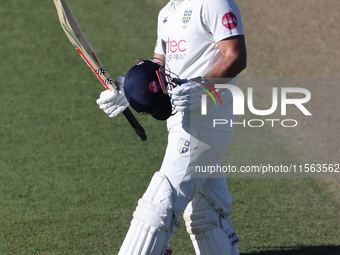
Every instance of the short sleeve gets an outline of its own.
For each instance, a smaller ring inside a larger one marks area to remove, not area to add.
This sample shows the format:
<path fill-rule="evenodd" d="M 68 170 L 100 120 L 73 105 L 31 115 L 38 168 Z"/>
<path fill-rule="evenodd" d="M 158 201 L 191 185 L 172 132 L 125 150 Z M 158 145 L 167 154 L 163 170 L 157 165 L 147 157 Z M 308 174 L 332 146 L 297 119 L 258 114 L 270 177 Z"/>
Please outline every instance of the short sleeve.
<path fill-rule="evenodd" d="M 202 12 L 202 19 L 205 26 L 213 36 L 215 42 L 217 42 L 232 36 L 240 35 L 244 35 L 244 31 L 240 12 L 239 8 L 233 0 L 205 0 L 203 5 Z"/>

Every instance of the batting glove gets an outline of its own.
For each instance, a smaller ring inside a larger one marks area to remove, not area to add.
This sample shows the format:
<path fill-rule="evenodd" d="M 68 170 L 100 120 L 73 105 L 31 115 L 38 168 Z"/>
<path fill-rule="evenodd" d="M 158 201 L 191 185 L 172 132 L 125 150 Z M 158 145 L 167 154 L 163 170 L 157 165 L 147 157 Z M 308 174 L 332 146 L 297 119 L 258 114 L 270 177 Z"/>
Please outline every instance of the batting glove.
<path fill-rule="evenodd" d="M 101 92 L 100 96 L 96 101 L 96 102 L 99 106 L 100 109 L 104 112 L 111 118 L 113 118 L 126 109 L 129 105 L 129 104 L 125 96 L 123 87 L 124 85 L 124 77 L 120 76 L 119 75 L 114 83 L 116 84 L 116 85 L 118 89 L 116 90 L 111 89 Z"/>
<path fill-rule="evenodd" d="M 172 103 L 176 111 L 183 112 L 197 109 L 201 106 L 201 101 L 200 97 L 204 92 L 203 88 L 205 88 L 206 87 L 202 84 L 195 81 L 189 80 L 188 81 L 179 86 L 176 87 L 169 92 L 170 96 L 172 100 Z"/>

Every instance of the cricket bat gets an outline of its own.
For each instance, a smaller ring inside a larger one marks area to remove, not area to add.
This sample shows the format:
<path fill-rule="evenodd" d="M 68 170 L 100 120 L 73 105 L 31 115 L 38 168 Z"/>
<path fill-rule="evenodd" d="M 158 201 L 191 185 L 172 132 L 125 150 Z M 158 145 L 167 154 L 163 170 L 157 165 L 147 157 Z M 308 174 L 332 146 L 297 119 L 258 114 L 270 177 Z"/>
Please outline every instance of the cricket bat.
<path fill-rule="evenodd" d="M 93 49 L 80 27 L 73 14 L 66 0 L 54 0 L 60 22 L 63 29 L 69 40 L 88 66 L 106 89 L 117 89 L 117 87 L 111 78 L 109 74 L 96 54 Z M 147 138 L 145 132 L 143 128 L 136 119 L 128 107 L 123 113 L 131 125 L 134 129 L 137 135 L 140 137 L 141 141 L 145 141 Z"/>

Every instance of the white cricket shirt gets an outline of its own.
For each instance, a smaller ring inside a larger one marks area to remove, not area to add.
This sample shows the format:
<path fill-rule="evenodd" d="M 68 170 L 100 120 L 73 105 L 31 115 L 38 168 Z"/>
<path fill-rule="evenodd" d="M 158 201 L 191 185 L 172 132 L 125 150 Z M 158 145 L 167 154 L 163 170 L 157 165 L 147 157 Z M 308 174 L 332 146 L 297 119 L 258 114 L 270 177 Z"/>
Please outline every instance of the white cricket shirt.
<path fill-rule="evenodd" d="M 217 47 L 216 43 L 228 37 L 244 34 L 241 17 L 239 9 L 233 0 L 184 0 L 176 5 L 170 2 L 160 11 L 158 19 L 158 37 L 155 50 L 155 53 L 161 54 L 166 57 L 166 62 L 172 72 L 178 75 L 183 79 L 188 79 L 203 76 L 210 72 L 217 63 L 222 59 L 222 55 Z"/>
<path fill-rule="evenodd" d="M 239 8 L 233 0 L 183 0 L 176 4 L 169 2 L 160 12 L 158 18 L 157 41 L 155 49 L 155 53 L 160 54 L 165 56 L 166 63 L 168 68 L 182 79 L 189 79 L 205 75 L 210 72 L 223 57 L 217 46 L 217 42 L 230 37 L 244 34 L 242 22 Z M 168 126 L 180 122 L 190 123 L 190 118 L 181 114 L 177 114 L 168 120 Z M 196 125 L 212 128 L 211 121 L 207 120 Z M 230 111 L 231 106 L 230 102 L 224 102 L 224 112 Z M 210 107 L 208 114 L 212 120 L 215 110 Z M 232 128 L 225 126 L 216 128 L 231 132 Z M 223 112 L 223 108 L 216 111 Z M 233 81 L 236 86 L 236 77 Z"/>

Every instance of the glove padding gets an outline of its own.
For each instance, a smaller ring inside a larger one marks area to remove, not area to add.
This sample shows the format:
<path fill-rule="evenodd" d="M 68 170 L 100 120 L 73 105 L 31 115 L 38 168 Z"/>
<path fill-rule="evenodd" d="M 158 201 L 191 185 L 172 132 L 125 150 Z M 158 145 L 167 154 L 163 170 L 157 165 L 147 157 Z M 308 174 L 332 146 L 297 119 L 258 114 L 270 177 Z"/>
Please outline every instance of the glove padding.
<path fill-rule="evenodd" d="M 195 81 L 189 80 L 188 81 L 179 86 L 176 87 L 169 92 L 170 96 L 172 100 L 172 103 L 176 111 L 183 112 L 192 110 L 196 110 L 200 107 L 201 103 L 200 95 L 204 93 L 204 90 L 202 90 L 206 87 L 202 84 Z"/>
<path fill-rule="evenodd" d="M 124 88 L 124 77 L 120 76 L 119 75 L 114 83 L 116 84 L 116 85 L 118 89 L 116 90 L 111 89 L 107 90 L 101 92 L 100 96 L 96 101 L 96 102 L 99 106 L 100 109 L 104 112 L 111 118 L 115 117 L 116 116 L 120 113 L 124 111 L 129 105 L 129 103 L 126 98 L 125 96 L 123 86 Z"/>

